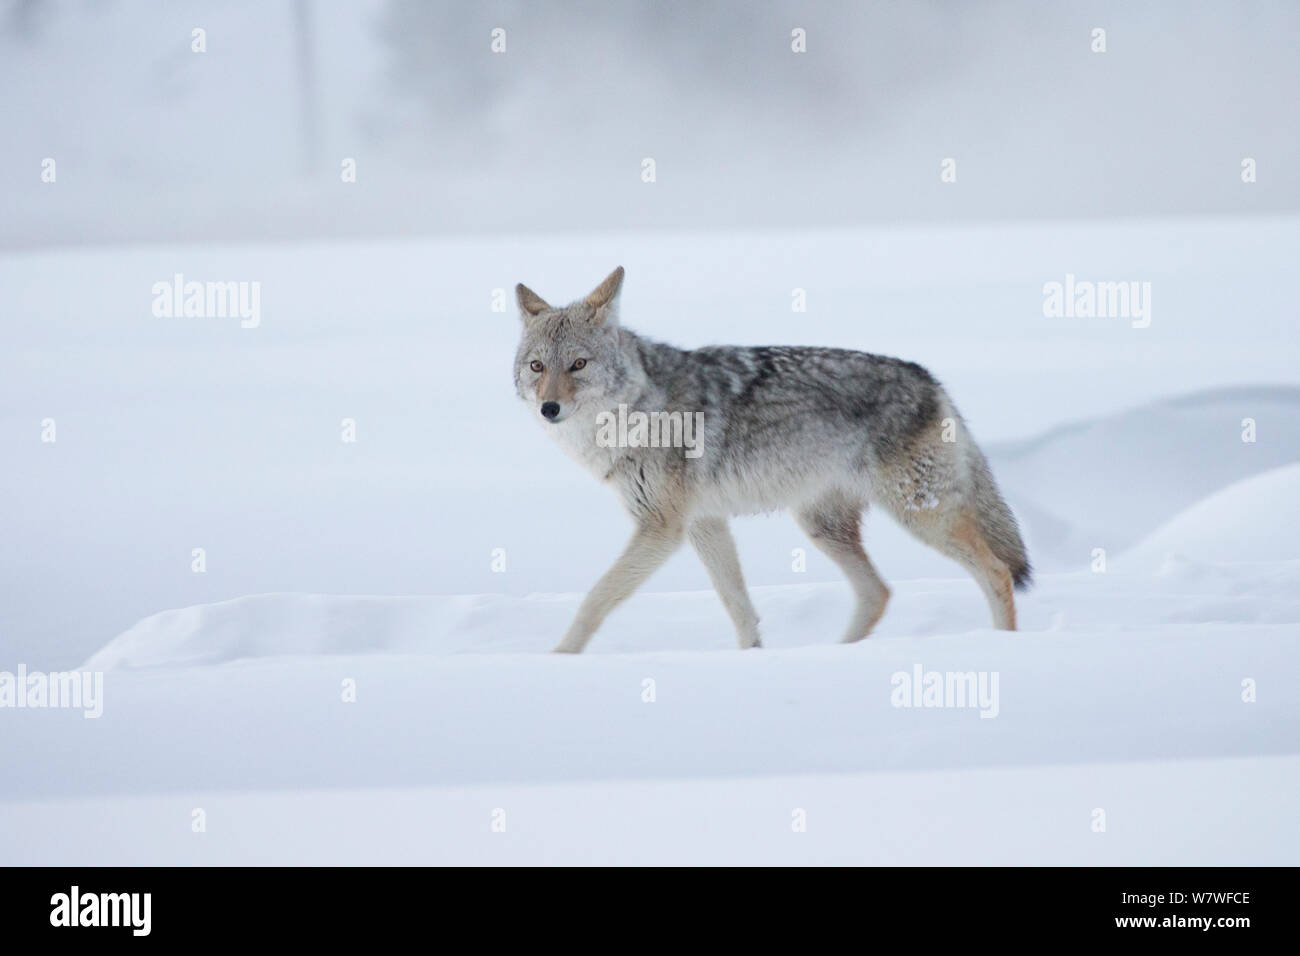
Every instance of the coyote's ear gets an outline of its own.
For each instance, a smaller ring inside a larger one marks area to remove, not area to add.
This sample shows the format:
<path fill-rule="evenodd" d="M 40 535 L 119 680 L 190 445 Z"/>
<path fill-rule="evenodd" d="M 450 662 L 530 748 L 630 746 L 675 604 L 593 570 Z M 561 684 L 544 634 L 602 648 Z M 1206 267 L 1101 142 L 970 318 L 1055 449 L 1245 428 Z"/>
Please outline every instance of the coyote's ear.
<path fill-rule="evenodd" d="M 597 325 L 606 323 L 617 324 L 617 299 L 624 276 L 624 267 L 619 266 L 594 290 L 583 301 L 595 310 L 595 321 Z"/>
<path fill-rule="evenodd" d="M 551 308 L 543 299 L 527 287 L 521 283 L 516 285 L 516 294 L 519 307 L 524 317 L 533 317 Z"/>

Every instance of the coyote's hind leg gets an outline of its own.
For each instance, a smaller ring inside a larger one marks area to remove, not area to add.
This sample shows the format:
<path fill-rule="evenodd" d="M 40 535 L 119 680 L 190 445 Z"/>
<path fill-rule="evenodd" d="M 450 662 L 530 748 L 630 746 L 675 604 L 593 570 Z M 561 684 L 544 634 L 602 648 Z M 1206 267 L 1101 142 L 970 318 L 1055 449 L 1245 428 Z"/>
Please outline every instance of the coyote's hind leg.
<path fill-rule="evenodd" d="M 1018 628 L 1013 589 L 1013 577 L 1006 564 L 995 555 L 981 531 L 976 515 L 968 508 L 958 507 L 951 510 L 922 513 L 897 509 L 893 512 L 901 524 L 916 537 L 955 561 L 970 573 L 985 596 L 996 628 L 1013 631 Z"/>
<path fill-rule="evenodd" d="M 840 494 L 832 494 L 797 511 L 794 518 L 816 546 L 839 566 L 849 580 L 857 599 L 854 615 L 843 637 L 843 642 L 854 642 L 866 638 L 883 614 L 891 592 L 876 572 L 861 544 L 861 515 L 863 504 Z"/>

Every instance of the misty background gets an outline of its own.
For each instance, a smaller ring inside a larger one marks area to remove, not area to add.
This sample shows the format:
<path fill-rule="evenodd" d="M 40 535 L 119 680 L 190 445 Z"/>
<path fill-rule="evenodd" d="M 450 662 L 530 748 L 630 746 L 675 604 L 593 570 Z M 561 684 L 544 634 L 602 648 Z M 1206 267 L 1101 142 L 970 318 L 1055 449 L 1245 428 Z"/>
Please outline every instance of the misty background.
<path fill-rule="evenodd" d="M 521 280 L 554 302 L 582 296 L 619 263 L 628 268 L 623 311 L 629 327 L 680 346 L 790 343 L 856 348 L 919 361 L 943 381 L 995 464 L 1043 574 L 1083 569 L 1098 544 L 1117 553 L 1228 482 L 1300 459 L 1300 343 L 1291 278 L 1300 252 L 1299 3 L 1262 2 L 660 3 L 245 0 L 0 0 L 0 668 L 74 666 L 149 615 L 257 594 L 522 595 L 584 592 L 624 545 L 629 525 L 616 500 L 555 449 L 511 383 L 519 327 L 510 291 Z M 748 582 L 757 587 L 842 580 L 817 553 L 795 574 L 790 553 L 808 541 L 786 516 L 735 522 Z M 1046 317 L 1042 288 L 1067 277 L 1151 283 L 1153 321 Z M 262 321 L 154 315 L 154 285 L 180 274 L 191 280 L 260 282 Z M 878 518 L 868 522 L 867 547 L 888 581 L 954 577 L 963 572 Z M 685 548 L 655 578 L 648 593 L 709 589 L 701 564 Z M 1240 441 L 1243 418 L 1259 421 L 1259 443 Z M 1242 183 L 1242 158 L 1257 161 L 1257 183 Z M 956 160 L 957 182 L 940 181 L 943 159 Z M 791 51 L 792 30 L 806 30 L 807 53 Z M 539 630 L 526 636 L 541 650 L 559 637 Z M 341 421 L 357 422 L 357 442 L 341 441 Z M 508 574 L 491 565 L 496 548 L 509 553 Z M 1106 30 L 1106 53 L 1092 53 L 1095 28 Z"/>
<path fill-rule="evenodd" d="M 455 2 L 451 0 L 246 0 L 152 3 L 111 0 L 0 1 L 1 245 L 13 248 L 66 243 L 641 229 L 789 228 L 917 221 L 1282 213 L 1300 208 L 1300 142 L 1292 129 L 1300 91 L 1300 5 L 1293 2 L 898 2 Z M 1244 156 L 1258 161 L 1258 182 L 1244 188 L 1239 167 Z M 957 182 L 940 182 L 940 162 L 957 160 Z M 56 160 L 57 183 L 41 182 L 42 160 Z M 794 28 L 806 30 L 806 54 L 790 49 Z M 1106 30 L 1106 53 L 1093 53 L 1092 29 Z M 356 183 L 341 182 L 342 162 L 355 159 Z M 641 181 L 645 158 L 656 161 L 656 182 Z M 205 31 L 206 52 L 192 52 L 195 28 Z M 504 30 L 505 52 L 491 50 L 497 28 Z"/>

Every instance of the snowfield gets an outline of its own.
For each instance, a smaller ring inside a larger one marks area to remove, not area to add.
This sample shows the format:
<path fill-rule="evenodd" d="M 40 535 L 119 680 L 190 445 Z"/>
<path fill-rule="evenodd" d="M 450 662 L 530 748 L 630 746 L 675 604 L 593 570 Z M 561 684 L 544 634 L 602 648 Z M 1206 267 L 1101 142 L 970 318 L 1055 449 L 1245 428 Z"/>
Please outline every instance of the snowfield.
<path fill-rule="evenodd" d="M 0 357 L 0 426 L 12 455 L 0 473 L 0 671 L 82 668 L 104 674 L 103 716 L 86 720 L 78 709 L 0 708 L 0 863 L 781 863 L 1298 864 L 1300 779 L 1300 368 L 1293 307 L 1274 279 L 1295 262 L 1297 223 L 1293 222 L 1002 226 L 803 234 L 84 250 L 0 256 L 0 280 L 16 307 L 3 320 L 13 348 Z M 490 311 L 491 291 L 525 279 L 543 295 L 578 296 L 617 262 L 627 265 L 626 323 L 684 346 L 720 341 L 829 343 L 901 355 L 931 366 L 961 406 L 1024 526 L 1038 581 L 1019 601 L 1020 632 L 995 632 L 975 583 L 876 513 L 867 519 L 866 546 L 894 595 L 873 637 L 856 645 L 834 644 L 851 610 L 848 587 L 784 516 L 736 521 L 739 550 L 762 620 L 763 650 L 737 652 L 730 623 L 688 550 L 608 619 L 581 657 L 549 655 L 586 588 L 615 556 L 630 528 L 611 497 L 553 448 L 509 389 L 515 317 Z M 1152 326 L 1044 319 L 1040 287 L 1066 273 L 1153 281 Z M 149 288 L 174 274 L 263 281 L 262 325 L 151 316 Z M 791 316 L 789 290 L 809 288 L 810 313 Z M 720 274 L 737 287 L 721 306 L 708 300 Z M 355 420 L 359 441 L 340 442 L 341 420 Z M 44 419 L 57 422 L 57 442 L 38 441 Z M 1223 301 L 1251 321 L 1222 322 Z"/>
<path fill-rule="evenodd" d="M 1262 568 L 1269 562 L 1284 562 L 1294 559 L 1300 539 L 1300 511 L 1297 507 L 1297 494 L 1300 490 L 1300 465 L 1290 465 L 1240 480 L 1196 503 L 1165 523 L 1124 556 L 1128 566 L 1139 566 L 1158 557 L 1171 554 L 1221 562 L 1248 562 Z"/>
<path fill-rule="evenodd" d="M 978 770 L 666 780 L 597 781 L 545 786 L 409 787 L 371 790 L 215 791 L 6 804 L 0 828 L 16 862 L 51 859 L 87 865 L 693 865 L 1295 865 L 1294 843 L 1278 837 L 1278 824 L 1294 814 L 1299 759 L 1273 758 L 999 768 Z M 1096 807 L 1108 809 L 1107 831 L 1094 833 L 1089 822 Z M 207 832 L 191 832 L 192 807 L 207 811 Z M 805 811 L 806 829 L 796 833 L 791 822 L 799 809 Z M 493 819 L 504 819 L 505 831 L 491 829 Z"/>
<path fill-rule="evenodd" d="M 730 628 L 711 593 L 643 594 L 613 616 L 589 655 L 543 655 L 579 596 L 380 599 L 271 594 L 157 615 L 118 638 L 85 665 L 105 670 L 104 715 L 90 722 L 74 711 L 11 711 L 0 759 L 24 771 L 8 779 L 0 839 L 9 862 L 144 863 L 672 863 L 1297 863 L 1295 829 L 1278 829 L 1300 799 L 1300 713 L 1293 693 L 1300 670 L 1300 562 L 1214 566 L 1169 558 L 1160 574 L 1049 574 L 1025 604 L 1024 631 L 1011 635 L 982 628 L 983 602 L 969 581 L 904 582 L 877 636 L 857 645 L 826 645 L 849 606 L 840 584 L 762 588 L 755 595 L 770 647 L 743 653 L 730 648 Z M 968 698 L 924 697 L 923 674 L 972 675 Z M 194 811 L 204 813 L 205 832 L 191 832 Z"/>
<path fill-rule="evenodd" d="M 848 586 L 826 583 L 757 588 L 767 648 L 734 651 L 730 626 L 712 592 L 640 593 L 612 616 L 586 656 L 542 654 L 575 609 L 581 595 L 377 598 L 271 594 L 159 613 L 118 636 L 83 666 L 105 672 L 104 715 L 90 722 L 74 711 L 11 711 L 0 760 L 24 770 L 8 781 L 0 838 L 9 862 L 142 863 L 786 863 L 1291 864 L 1300 860 L 1294 828 L 1278 831 L 1300 798 L 1300 712 L 1293 693 L 1300 670 L 1300 560 L 1221 564 L 1198 559 L 1231 546 L 1242 500 L 1281 504 L 1300 494 L 1300 465 L 1243 482 L 1195 506 L 1125 556 L 1135 572 L 1048 573 L 1022 605 L 1022 632 L 1009 634 L 984 628 L 984 602 L 969 580 L 902 581 L 876 635 L 859 645 L 827 645 L 849 610 Z M 1271 531 L 1279 547 L 1296 539 L 1296 511 L 1280 511 Z M 933 697 L 925 688 L 929 674 L 944 675 Z"/>

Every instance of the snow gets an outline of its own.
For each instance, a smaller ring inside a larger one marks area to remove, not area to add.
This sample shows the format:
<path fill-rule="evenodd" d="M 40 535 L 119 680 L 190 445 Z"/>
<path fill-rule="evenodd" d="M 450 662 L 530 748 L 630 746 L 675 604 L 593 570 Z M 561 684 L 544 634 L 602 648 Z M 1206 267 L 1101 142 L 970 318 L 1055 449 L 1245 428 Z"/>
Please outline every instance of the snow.
<path fill-rule="evenodd" d="M 993 446 L 991 456 L 998 479 L 1026 525 L 1039 567 L 1087 567 L 1095 547 L 1114 555 L 1134 547 L 1160 525 L 1226 486 L 1266 470 L 1295 462 L 1300 454 L 1300 389 L 1277 386 L 1255 386 L 1208 390 L 1147 403 L 1124 412 L 1054 428 L 1033 439 Z M 1268 438 L 1243 441 L 1244 421 L 1264 422 Z M 1246 560 L 1254 535 L 1236 535 L 1243 545 L 1221 560 Z M 1267 527 L 1258 521 L 1252 522 L 1263 535 L 1279 521 L 1285 522 L 1288 509 L 1281 509 Z M 1298 551 L 1282 549 L 1275 557 L 1294 557 Z"/>
<path fill-rule="evenodd" d="M 1168 557 L 1190 558 L 1204 562 L 1283 562 L 1294 559 L 1300 548 L 1300 464 L 1293 464 L 1240 480 L 1196 503 L 1157 529 L 1123 557 L 1126 564 L 1151 563 L 1153 559 Z"/>
<path fill-rule="evenodd" d="M 1300 863 L 1300 838 L 1289 816 L 1299 794 L 1300 560 L 1294 503 L 1300 474 L 1300 366 L 1292 305 L 1275 279 L 1296 261 L 1296 221 L 1023 225 L 885 230 L 84 249 L 0 256 L 8 347 L 0 356 L 0 427 L 8 456 L 0 473 L 0 670 L 86 668 L 104 673 L 103 715 L 90 721 L 74 710 L 1 709 L 0 825 L 0 863 L 535 862 Z M 581 657 L 550 656 L 584 590 L 617 554 L 629 529 L 614 500 L 556 452 L 514 397 L 508 377 L 518 320 L 491 310 L 492 292 L 524 279 L 545 296 L 578 295 L 620 261 L 629 268 L 623 315 L 631 326 L 679 344 L 801 342 L 867 348 L 928 364 L 957 400 L 1025 527 L 1039 583 L 1019 600 L 1021 632 L 995 632 L 975 583 L 875 513 L 868 518 L 866 546 L 894 593 L 876 634 L 857 646 L 833 643 L 851 612 L 848 586 L 784 516 L 735 523 L 766 646 L 744 654 L 696 559 L 685 550 L 607 621 Z M 1043 318 L 1041 284 L 1069 273 L 1153 282 L 1153 324 Z M 159 319 L 150 313 L 151 285 L 180 272 L 200 280 L 261 280 L 263 321 Z M 996 675 L 996 708 L 897 706 L 898 676 Z M 795 287 L 809 289 L 809 313 L 789 311 Z M 57 420 L 58 442 L 38 441 L 44 418 Z M 357 421 L 358 442 L 339 441 L 342 419 Z"/>
<path fill-rule="evenodd" d="M 545 654 L 579 596 L 380 598 L 269 594 L 156 615 L 117 638 L 84 665 L 104 672 L 104 716 L 89 722 L 72 712 L 11 711 L 0 764 L 25 768 L 5 781 L 0 844 L 13 862 L 269 863 L 882 862 L 931 863 L 1296 863 L 1300 842 L 1276 828 L 1300 794 L 1300 714 L 1291 691 L 1300 672 L 1300 560 L 1267 565 L 1192 565 L 1151 574 L 1051 574 L 1023 603 L 1024 630 L 1013 634 L 990 630 L 974 584 L 959 580 L 901 582 L 877 636 L 855 646 L 829 643 L 848 611 L 848 589 L 838 584 L 758 588 L 768 648 L 740 653 L 713 594 L 640 594 L 608 620 L 591 653 L 578 657 Z M 919 672 L 994 675 L 996 698 L 956 707 L 900 706 L 900 676 Z M 206 814 L 204 834 L 189 827 L 196 807 Z M 809 820 L 807 834 L 790 829 L 799 810 Z M 506 812 L 506 834 L 490 828 L 499 810 Z M 1097 809 L 1105 813 L 1106 831 L 1092 831 Z"/>
<path fill-rule="evenodd" d="M 416 787 L 243 793 L 212 791 L 6 804 L 0 836 L 20 860 L 55 859 L 85 865 L 1020 865 L 1295 865 L 1294 842 L 1278 839 L 1277 824 L 1293 815 L 1300 758 L 1275 757 L 1252 760 L 1200 760 L 947 771 L 639 781 L 597 781 L 541 786 Z M 1093 810 L 1107 810 L 1105 832 L 1093 832 Z M 206 813 L 206 832 L 192 832 L 193 810 Z M 793 830 L 794 814 L 804 811 L 807 830 Z M 491 829 L 493 820 L 504 820 L 505 831 Z"/>
<path fill-rule="evenodd" d="M 292 594 L 266 594 L 158 613 L 129 628 L 80 666 L 92 670 L 193 667 L 295 655 L 505 655 L 549 651 L 577 609 L 581 593 L 563 594 L 440 596 L 387 598 Z M 1300 558 L 1265 564 L 1160 563 L 1144 574 L 1085 572 L 1041 575 L 1032 593 L 1018 596 L 1021 632 L 1058 633 L 1142 630 L 1157 635 L 1165 625 L 1193 620 L 1215 623 L 1226 605 L 1234 602 L 1241 610 L 1227 620 L 1282 625 L 1300 623 Z M 587 652 L 594 655 L 672 651 L 729 651 L 737 646 L 730 622 L 713 591 L 657 592 L 645 589 L 616 610 Z M 1023 640 L 990 630 L 988 608 L 972 579 L 896 581 L 886 614 L 873 634 L 870 647 L 894 637 L 921 640 L 940 634 L 981 634 L 981 648 L 1024 648 Z M 766 649 L 812 647 L 836 641 L 852 611 L 851 591 L 844 582 L 752 588 Z"/>
<path fill-rule="evenodd" d="M 918 360 L 945 382 L 1023 520 L 1036 565 L 1043 570 L 1086 570 L 1097 546 L 1115 556 L 1184 508 L 1232 481 L 1300 459 L 1300 350 L 1287 291 L 1274 280 L 1295 262 L 1297 220 L 1093 223 L 735 233 L 92 248 L 0 256 L 7 346 L 0 354 L 1 502 L 0 577 L 11 584 L 0 614 L 14 660 L 42 667 L 73 667 L 130 625 L 160 610 L 271 592 L 383 595 L 572 592 L 585 590 L 623 546 L 629 528 L 614 499 L 553 447 L 512 393 L 509 365 L 518 332 L 508 293 L 520 279 L 553 298 L 576 297 L 621 261 L 628 269 L 623 310 L 629 326 L 680 345 L 802 343 L 856 347 Z M 1145 330 L 1109 320 L 1048 320 L 1042 314 L 1042 284 L 1069 271 L 1086 276 L 1140 276 L 1153 282 L 1153 321 Z M 838 573 L 786 516 L 739 521 L 734 528 L 749 583 L 761 586 L 838 580 Z M 152 285 L 180 273 L 197 280 L 262 282 L 262 325 L 241 330 L 238 319 L 162 319 L 151 314 Z M 865 523 L 869 553 L 887 581 L 961 576 L 960 568 L 909 538 L 878 512 Z M 697 560 L 684 551 L 654 577 L 652 590 L 702 590 L 710 586 Z M 1258 420 L 1258 443 L 1239 441 L 1244 417 Z M 808 290 L 808 313 L 791 312 L 793 288 Z M 344 418 L 356 420 L 357 442 L 339 441 Z M 57 443 L 38 440 L 46 418 L 57 423 Z M 206 552 L 206 573 L 191 572 L 193 549 Z M 1223 300 L 1251 321 L 1223 322 Z M 806 574 L 793 573 L 794 548 L 806 551 Z M 497 548 L 505 551 L 506 573 L 492 571 Z M 491 311 L 497 289 L 508 311 Z"/>
<path fill-rule="evenodd" d="M 1113 41 L 1104 57 L 1089 52 L 1090 27 L 1067 5 L 1006 3 L 952 17 L 921 4 L 776 3 L 740 16 L 727 5 L 696 4 L 648 15 L 636 5 L 606 4 L 576 12 L 556 4 L 464 4 L 448 12 L 427 4 L 366 0 L 310 6 L 317 110 L 299 85 L 299 5 L 228 0 L 220 4 L 11 4 L 0 36 L 0 88 L 22 92 L 5 100 L 0 245 L 245 237 L 304 238 L 502 231 L 522 236 L 573 229 L 745 228 L 873 221 L 1261 212 L 1300 208 L 1292 116 L 1298 92 L 1293 43 L 1300 20 L 1294 5 L 1109 4 L 1102 17 Z M 809 31 L 810 55 L 793 57 L 783 47 L 795 20 Z M 488 37 L 497 26 L 509 31 L 508 54 L 490 55 Z M 1258 183 L 1242 184 L 1239 163 L 1246 154 L 1259 160 Z M 939 163 L 955 156 L 959 181 L 940 185 Z M 656 183 L 641 183 L 641 160 L 650 155 L 659 165 Z M 57 159 L 57 185 L 41 182 L 39 162 Z M 356 183 L 340 182 L 343 158 L 356 159 Z M 191 32 L 206 29 L 206 53 L 191 53 Z M 936 275 L 963 264 L 935 256 Z M 1099 146 L 1124 143 L 1125 162 Z"/>

